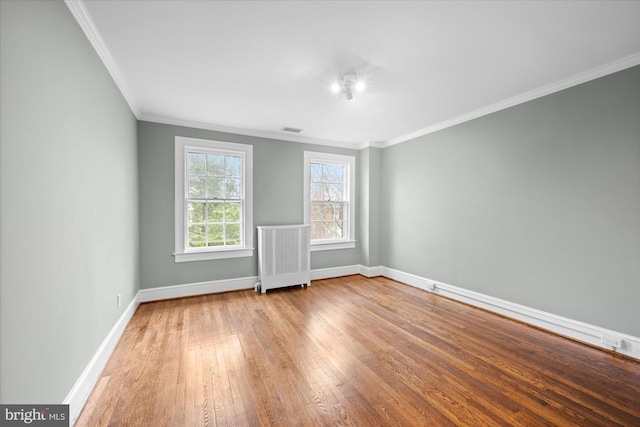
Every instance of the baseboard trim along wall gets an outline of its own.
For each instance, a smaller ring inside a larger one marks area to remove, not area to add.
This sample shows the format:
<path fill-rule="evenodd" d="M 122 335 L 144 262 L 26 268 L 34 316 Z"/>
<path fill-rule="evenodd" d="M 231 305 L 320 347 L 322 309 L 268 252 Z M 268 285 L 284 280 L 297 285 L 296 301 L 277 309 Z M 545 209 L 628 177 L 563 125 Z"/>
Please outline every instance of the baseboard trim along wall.
<path fill-rule="evenodd" d="M 315 280 L 359 274 L 368 277 L 383 276 L 423 290 L 441 295 L 518 320 L 567 337 L 635 358 L 640 360 L 640 338 L 620 333 L 552 314 L 486 295 L 383 266 L 370 267 L 361 265 L 353 265 L 311 270 L 311 279 Z M 154 288 L 140 290 L 133 299 L 109 333 L 63 402 L 70 405 L 71 426 L 75 423 L 85 402 L 109 359 L 127 325 L 140 303 L 206 294 L 249 289 L 253 289 L 259 277 L 249 277 L 196 283 Z M 622 347 L 615 349 L 602 343 L 603 335 L 621 339 Z"/>
<path fill-rule="evenodd" d="M 444 283 L 385 267 L 382 267 L 382 275 L 389 278 L 415 287 L 423 290 L 441 295 L 533 325 L 560 335 L 635 358 L 640 360 L 640 338 L 599 327 L 514 303 Z M 616 348 L 603 344 L 603 336 L 621 339 L 621 348 Z"/>
<path fill-rule="evenodd" d="M 339 277 L 357 274 L 359 274 L 359 265 L 352 265 L 350 266 L 345 266 L 329 268 L 319 269 L 315 269 L 311 270 L 311 280 L 319 280 L 329 278 Z"/>
<path fill-rule="evenodd" d="M 311 276 L 312 280 L 317 280 L 358 274 L 367 277 L 383 276 L 383 266 L 370 267 L 362 265 L 350 265 L 352 266 L 333 267 L 335 268 L 316 269 L 311 271 Z"/>
<path fill-rule="evenodd" d="M 138 294 L 136 294 L 105 338 L 88 364 L 62 403 L 69 405 L 69 417 L 71 421 L 70 425 L 74 425 L 80 413 L 85 402 L 97 381 L 107 363 L 127 325 L 133 316 L 139 304 Z"/>
<path fill-rule="evenodd" d="M 359 270 L 359 274 L 360 274 L 366 277 L 371 278 L 369 277 L 383 276 L 384 268 L 385 267 L 379 266 L 371 267 L 360 265 L 358 266 Z"/>
<path fill-rule="evenodd" d="M 187 284 L 145 289 L 141 289 L 138 294 L 140 303 L 176 298 L 231 291 L 249 289 L 253 289 L 259 278 L 254 276 L 244 278 L 228 279 Z"/>

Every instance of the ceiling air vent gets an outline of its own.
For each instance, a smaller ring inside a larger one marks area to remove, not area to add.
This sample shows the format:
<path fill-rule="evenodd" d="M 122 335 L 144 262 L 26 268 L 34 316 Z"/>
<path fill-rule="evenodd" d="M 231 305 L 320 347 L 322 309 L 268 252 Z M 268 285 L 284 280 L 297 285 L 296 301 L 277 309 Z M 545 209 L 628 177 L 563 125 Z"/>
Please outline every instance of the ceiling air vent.
<path fill-rule="evenodd" d="M 288 132 L 296 133 L 300 133 L 302 130 L 302 129 L 290 127 L 283 127 L 282 130 Z"/>

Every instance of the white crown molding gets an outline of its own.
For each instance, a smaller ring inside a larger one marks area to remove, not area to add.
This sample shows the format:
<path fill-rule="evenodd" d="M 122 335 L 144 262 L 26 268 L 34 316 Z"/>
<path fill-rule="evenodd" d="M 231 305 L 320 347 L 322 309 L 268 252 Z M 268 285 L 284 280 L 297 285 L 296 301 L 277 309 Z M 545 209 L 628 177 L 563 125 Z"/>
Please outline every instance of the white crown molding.
<path fill-rule="evenodd" d="M 640 53 L 636 53 L 631 55 L 572 76 L 545 86 L 487 106 L 451 119 L 441 122 L 408 134 L 395 138 L 389 140 L 381 144 L 381 149 L 404 142 L 472 120 L 498 111 L 524 103 L 601 77 L 635 66 L 640 65 Z"/>
<path fill-rule="evenodd" d="M 88 12 L 82 0 L 64 0 L 65 3 L 102 61 L 130 108 L 133 114 L 139 119 L 140 115 L 140 110 L 130 89 L 127 84 L 125 79 L 121 72 Z"/>
<path fill-rule="evenodd" d="M 306 137 L 298 135 L 287 135 L 281 133 L 242 129 L 212 124 L 203 123 L 142 114 L 138 119 L 151 122 L 216 131 L 235 134 L 295 142 L 361 150 L 367 148 L 385 148 L 432 133 L 524 103 L 620 71 L 640 64 L 640 52 L 628 56 L 542 87 L 484 107 L 479 109 L 399 137 L 384 141 L 344 142 Z"/>
<path fill-rule="evenodd" d="M 138 119 L 143 121 L 199 129 L 208 130 L 238 135 L 263 138 L 277 140 L 335 147 L 359 150 L 368 146 L 368 143 L 353 143 L 327 140 L 296 135 L 291 135 L 283 133 L 244 129 L 225 126 L 208 123 L 197 122 L 186 120 L 169 118 L 147 114 L 142 114 Z"/>
<path fill-rule="evenodd" d="M 635 66 L 640 64 L 640 53 L 636 53 L 548 85 L 487 106 L 479 109 L 401 136 L 384 141 L 373 141 L 347 142 L 308 137 L 297 135 L 289 135 L 278 132 L 251 130 L 163 117 L 146 114 L 141 112 L 126 81 L 88 12 L 82 0 L 63 0 L 67 6 L 101 59 L 134 114 L 138 120 L 221 132 L 242 135 L 301 143 L 360 150 L 370 147 L 377 148 L 384 148 L 404 142 L 441 130 L 514 106 L 533 100 L 603 76 Z"/>

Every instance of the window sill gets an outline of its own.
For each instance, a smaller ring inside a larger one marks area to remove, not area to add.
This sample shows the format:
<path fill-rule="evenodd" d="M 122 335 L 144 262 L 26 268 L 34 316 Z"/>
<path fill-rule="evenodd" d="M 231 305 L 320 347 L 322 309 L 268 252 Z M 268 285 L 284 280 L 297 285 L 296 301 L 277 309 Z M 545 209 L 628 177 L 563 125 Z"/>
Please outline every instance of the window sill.
<path fill-rule="evenodd" d="M 177 263 L 197 261 L 202 261 L 234 258 L 247 257 L 252 257 L 255 249 L 252 248 L 248 249 L 239 249 L 215 251 L 192 252 L 182 253 L 174 253 L 175 261 Z"/>
<path fill-rule="evenodd" d="M 311 252 L 332 250 L 351 249 L 355 248 L 356 241 L 341 241 L 343 242 L 323 243 L 311 243 L 310 248 Z"/>

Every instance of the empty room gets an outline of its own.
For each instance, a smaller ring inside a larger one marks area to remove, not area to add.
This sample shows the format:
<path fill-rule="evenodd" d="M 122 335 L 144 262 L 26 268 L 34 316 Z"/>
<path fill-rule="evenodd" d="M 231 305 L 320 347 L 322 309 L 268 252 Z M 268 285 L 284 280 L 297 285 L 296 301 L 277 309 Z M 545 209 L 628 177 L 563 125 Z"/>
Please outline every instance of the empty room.
<path fill-rule="evenodd" d="M 640 1 L 374 1 L 0 0 L 0 425 L 121 426 L 572 426 L 640 426 Z"/>

